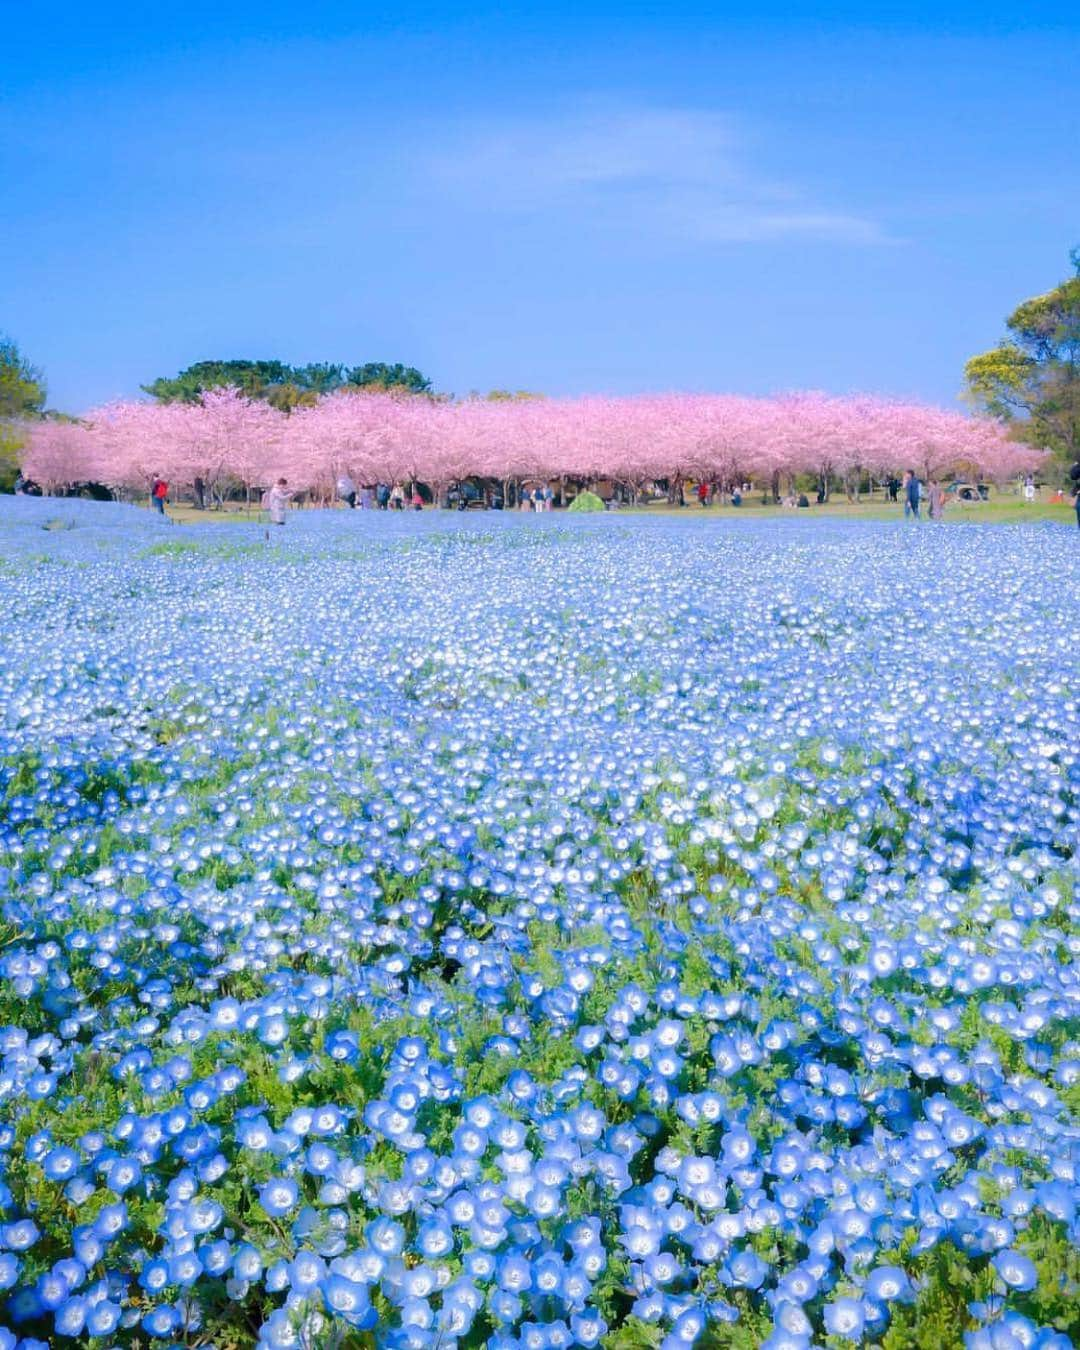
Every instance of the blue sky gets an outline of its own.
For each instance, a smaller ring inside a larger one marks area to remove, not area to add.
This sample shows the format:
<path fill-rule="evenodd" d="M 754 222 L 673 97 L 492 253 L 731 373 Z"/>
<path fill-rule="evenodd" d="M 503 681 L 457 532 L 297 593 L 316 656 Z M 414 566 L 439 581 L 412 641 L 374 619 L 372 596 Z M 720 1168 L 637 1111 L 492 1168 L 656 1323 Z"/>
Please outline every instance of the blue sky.
<path fill-rule="evenodd" d="M 966 356 L 995 342 L 1012 305 L 1063 278 L 1080 224 L 1080 18 L 1063 5 L 910 6 L 873 13 L 857 5 L 768 6 L 768 19 L 720 4 L 413 5 L 396 11 L 344 3 L 125 5 L 24 7 L 6 17 L 0 122 L 0 324 L 47 373 L 52 406 L 78 411 L 205 357 L 416 363 L 448 392 L 509 386 L 561 393 L 683 389 L 758 392 L 798 387 L 879 391 L 952 402 Z"/>

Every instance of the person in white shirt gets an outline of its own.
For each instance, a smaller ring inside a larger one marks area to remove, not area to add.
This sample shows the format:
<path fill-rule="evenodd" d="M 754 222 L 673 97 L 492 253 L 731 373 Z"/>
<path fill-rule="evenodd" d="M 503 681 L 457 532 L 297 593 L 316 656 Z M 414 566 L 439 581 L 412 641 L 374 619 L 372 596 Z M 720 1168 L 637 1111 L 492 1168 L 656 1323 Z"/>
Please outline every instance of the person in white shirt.
<path fill-rule="evenodd" d="M 267 495 L 267 506 L 269 510 L 271 523 L 282 526 L 285 524 L 285 511 L 294 494 L 288 489 L 287 480 L 283 477 L 278 479 Z"/>

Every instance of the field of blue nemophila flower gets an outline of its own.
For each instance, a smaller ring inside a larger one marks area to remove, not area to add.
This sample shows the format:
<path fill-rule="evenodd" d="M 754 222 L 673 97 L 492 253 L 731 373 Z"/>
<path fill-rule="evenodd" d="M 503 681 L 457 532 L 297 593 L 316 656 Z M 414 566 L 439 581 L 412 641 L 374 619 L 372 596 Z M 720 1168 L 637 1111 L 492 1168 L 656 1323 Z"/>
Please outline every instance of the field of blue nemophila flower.
<path fill-rule="evenodd" d="M 1080 1339 L 1080 895 L 1079 568 L 1067 528 L 646 519 L 297 513 L 270 540 L 260 525 L 175 527 L 129 507 L 11 499 L 0 517 L 0 1346 L 193 1347 L 559 1348 L 1066 1347 Z"/>

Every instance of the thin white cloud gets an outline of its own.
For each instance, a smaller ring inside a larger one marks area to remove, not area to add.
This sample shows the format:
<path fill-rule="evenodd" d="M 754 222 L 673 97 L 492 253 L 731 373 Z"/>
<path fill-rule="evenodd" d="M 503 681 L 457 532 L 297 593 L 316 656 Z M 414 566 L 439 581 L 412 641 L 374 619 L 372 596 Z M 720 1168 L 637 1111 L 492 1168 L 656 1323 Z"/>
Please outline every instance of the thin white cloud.
<path fill-rule="evenodd" d="M 505 123 L 497 130 L 463 127 L 443 134 L 425 168 L 443 191 L 478 210 L 526 214 L 563 213 L 613 228 L 714 242 L 750 242 L 789 239 L 866 244 L 888 242 L 884 228 L 873 218 L 809 199 L 796 185 L 778 182 L 753 170 L 731 120 L 713 112 L 650 110 L 571 113 Z"/>

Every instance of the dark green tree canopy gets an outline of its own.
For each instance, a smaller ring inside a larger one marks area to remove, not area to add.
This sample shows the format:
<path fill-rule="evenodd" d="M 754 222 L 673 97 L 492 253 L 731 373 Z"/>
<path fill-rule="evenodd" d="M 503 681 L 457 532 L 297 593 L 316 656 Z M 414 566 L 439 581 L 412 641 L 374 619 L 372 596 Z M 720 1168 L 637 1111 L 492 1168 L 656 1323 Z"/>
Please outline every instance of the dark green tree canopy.
<path fill-rule="evenodd" d="M 1075 274 L 1047 293 L 1022 302 L 1005 322 L 1011 336 L 993 349 L 970 358 L 965 367 L 968 396 L 979 406 L 1004 419 L 1025 424 L 1026 438 L 1073 461 L 1080 455 L 1080 249 L 1073 249 L 1071 257 Z"/>
<path fill-rule="evenodd" d="M 398 363 L 368 363 L 349 367 L 341 363 L 320 362 L 297 366 L 274 360 L 215 360 L 195 363 L 171 378 L 160 378 L 142 388 L 160 402 L 196 402 L 204 390 L 217 387 L 237 387 L 253 398 L 262 398 L 284 409 L 313 401 L 321 395 L 339 389 L 399 389 L 414 393 L 431 393 L 431 381 L 415 368 Z"/>
<path fill-rule="evenodd" d="M 349 368 L 345 371 L 344 384 L 348 387 L 364 388 L 368 387 L 404 389 L 414 393 L 430 393 L 432 389 L 431 381 L 415 368 L 398 363 L 367 363 Z"/>

